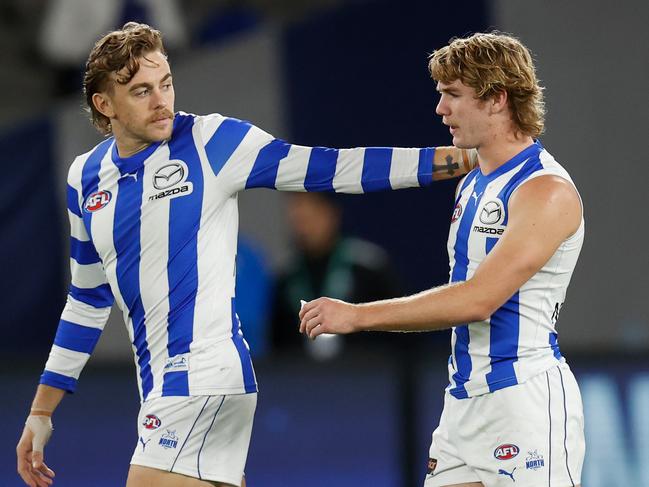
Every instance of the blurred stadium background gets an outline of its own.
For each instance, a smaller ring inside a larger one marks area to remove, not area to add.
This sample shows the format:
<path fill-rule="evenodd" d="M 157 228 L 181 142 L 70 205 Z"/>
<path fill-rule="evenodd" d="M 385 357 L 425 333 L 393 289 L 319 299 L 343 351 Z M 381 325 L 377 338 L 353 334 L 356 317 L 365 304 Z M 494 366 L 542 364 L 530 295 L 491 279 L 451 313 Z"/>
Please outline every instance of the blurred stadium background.
<path fill-rule="evenodd" d="M 0 486 L 18 486 L 14 450 L 65 299 L 67 280 L 67 227 L 64 190 L 65 174 L 73 157 L 91 148 L 99 140 L 82 111 L 80 68 L 96 36 L 129 20 L 145 20 L 166 32 L 176 87 L 176 109 L 201 114 L 217 112 L 247 120 L 293 143 L 342 147 L 365 145 L 423 146 L 449 144 L 449 137 L 434 112 L 437 97 L 426 68 L 428 54 L 454 36 L 494 28 L 516 34 L 533 50 L 547 98 L 547 130 L 542 140 L 573 175 L 585 203 L 588 235 L 559 323 L 560 345 L 580 380 L 586 413 L 587 454 L 582 484 L 588 487 L 649 486 L 649 265 L 645 186 L 649 176 L 646 143 L 649 132 L 649 2 L 643 1 L 522 2 L 514 0 L 455 2 L 364 0 L 118 1 L 64 0 L 3 0 L 0 4 L 0 107 L 0 257 L 1 383 L 6 395 L 0 406 L 4 423 L 0 452 Z M 431 432 L 438 420 L 446 378 L 447 334 L 399 337 L 392 348 L 340 354 L 335 360 L 323 361 L 274 352 L 268 338 L 268 298 L 251 304 L 250 318 L 241 317 L 254 354 L 261 391 L 247 470 L 248 486 L 421 486 Z M 82 377 L 77 394 L 66 399 L 54 418 L 57 431 L 45 453 L 61 487 L 103 487 L 123 485 L 136 438 L 137 397 L 130 349 L 121 319 L 114 314 Z M 342 199 L 345 232 L 379 243 L 389 252 L 408 293 L 443 283 L 448 273 L 445 245 L 454 182 L 426 189 Z M 259 190 L 240 195 L 242 233 L 270 277 L 285 264 L 291 251 L 281 194 Z"/>

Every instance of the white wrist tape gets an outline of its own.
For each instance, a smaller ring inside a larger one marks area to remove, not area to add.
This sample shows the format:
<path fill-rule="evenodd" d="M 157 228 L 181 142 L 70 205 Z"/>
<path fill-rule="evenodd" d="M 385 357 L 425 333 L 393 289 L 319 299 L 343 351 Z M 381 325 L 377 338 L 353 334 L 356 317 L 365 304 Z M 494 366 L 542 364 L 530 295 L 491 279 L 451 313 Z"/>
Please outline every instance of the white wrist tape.
<path fill-rule="evenodd" d="M 52 433 L 53 429 L 51 418 L 49 416 L 35 415 L 29 415 L 25 424 L 33 434 L 32 445 L 32 450 L 35 451 L 42 452 Z"/>

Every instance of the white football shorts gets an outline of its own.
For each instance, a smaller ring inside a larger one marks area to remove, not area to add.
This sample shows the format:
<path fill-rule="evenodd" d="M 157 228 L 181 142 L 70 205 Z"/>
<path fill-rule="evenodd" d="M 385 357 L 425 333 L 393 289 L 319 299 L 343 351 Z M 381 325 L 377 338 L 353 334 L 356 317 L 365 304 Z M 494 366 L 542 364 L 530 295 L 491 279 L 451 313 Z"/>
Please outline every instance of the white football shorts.
<path fill-rule="evenodd" d="M 138 442 L 130 464 L 144 466 L 181 474 L 204 480 L 221 482 L 237 485 L 241 484 L 248 452 L 257 397 L 256 393 L 210 396 L 172 396 L 155 398 L 142 404 L 138 417 Z"/>
<path fill-rule="evenodd" d="M 564 363 L 537 375 L 522 384 L 504 388 L 491 393 L 465 399 L 456 399 L 447 392 L 439 425 L 433 433 L 425 487 L 438 487 L 470 482 L 481 482 L 487 487 L 523 486 L 528 487 L 571 487 L 579 485 L 585 450 L 583 411 L 581 397 L 577 383 L 568 365 Z"/>

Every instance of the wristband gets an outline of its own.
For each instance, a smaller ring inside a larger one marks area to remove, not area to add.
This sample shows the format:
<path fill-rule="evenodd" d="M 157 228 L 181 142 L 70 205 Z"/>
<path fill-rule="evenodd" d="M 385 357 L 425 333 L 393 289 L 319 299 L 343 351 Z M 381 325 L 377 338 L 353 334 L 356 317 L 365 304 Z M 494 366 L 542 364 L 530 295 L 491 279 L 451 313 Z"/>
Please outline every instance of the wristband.
<path fill-rule="evenodd" d="M 51 416 L 53 412 L 53 411 L 45 409 L 37 408 L 31 408 L 30 413 L 30 415 L 36 415 Z"/>

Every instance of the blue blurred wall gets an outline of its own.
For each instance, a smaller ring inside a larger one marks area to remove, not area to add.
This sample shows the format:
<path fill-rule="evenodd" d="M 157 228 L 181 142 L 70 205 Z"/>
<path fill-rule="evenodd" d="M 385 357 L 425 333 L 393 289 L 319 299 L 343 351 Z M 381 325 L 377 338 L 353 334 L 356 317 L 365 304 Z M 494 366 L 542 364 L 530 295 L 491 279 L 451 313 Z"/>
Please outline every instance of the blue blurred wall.
<path fill-rule="evenodd" d="M 58 202 L 54 171 L 53 142 L 53 128 L 48 117 L 41 120 L 20 123 L 9 131 L 0 135 L 1 172 L 0 185 L 0 267 L 2 271 L 0 299 L 0 329 L 2 336 L 0 343 L 0 352 L 12 356 L 25 352 L 44 357 L 44 353 L 49 350 L 64 300 L 65 292 L 62 287 L 63 278 L 64 252 L 61 246 L 62 218 Z"/>

